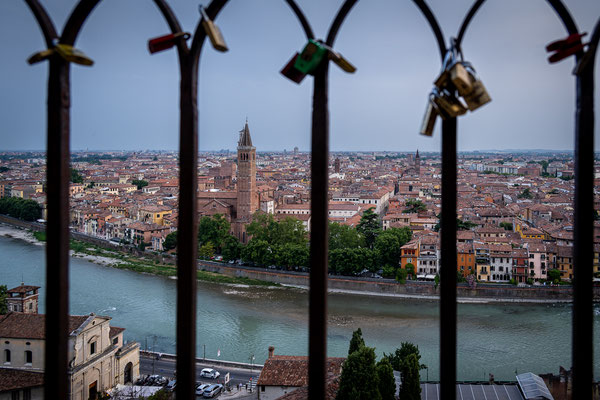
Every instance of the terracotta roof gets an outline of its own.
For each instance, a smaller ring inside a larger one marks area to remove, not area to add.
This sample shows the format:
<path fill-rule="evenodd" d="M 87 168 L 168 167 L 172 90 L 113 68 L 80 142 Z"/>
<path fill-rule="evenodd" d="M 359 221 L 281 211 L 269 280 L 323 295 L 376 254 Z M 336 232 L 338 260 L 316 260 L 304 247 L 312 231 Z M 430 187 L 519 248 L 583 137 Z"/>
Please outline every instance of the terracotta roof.
<path fill-rule="evenodd" d="M 14 369 L 0 368 L 0 392 L 25 388 L 29 388 L 44 385 L 44 374 L 40 372 L 33 372 Z"/>
<path fill-rule="evenodd" d="M 110 329 L 109 334 L 109 338 L 112 338 L 116 336 L 125 330 L 125 328 L 111 326 Z"/>
<path fill-rule="evenodd" d="M 326 382 L 325 399 L 328 400 L 334 400 L 336 399 L 339 388 L 340 377 L 339 376 L 329 376 Z M 308 386 L 303 386 L 283 396 L 278 398 L 278 400 L 303 400 L 308 399 Z"/>
<path fill-rule="evenodd" d="M 9 338 L 38 339 L 45 339 L 45 314 L 9 313 L 0 317 L 0 337 Z M 69 316 L 69 334 L 80 327 L 90 316 L 87 315 L 83 316 Z"/>
<path fill-rule="evenodd" d="M 257 383 L 258 385 L 273 386 L 294 386 L 299 387 L 308 385 L 308 357 L 304 356 L 272 356 L 266 360 Z M 330 357 L 327 360 L 327 370 L 328 374 L 337 375 L 341 374 L 341 367 L 346 358 Z"/>
<path fill-rule="evenodd" d="M 17 287 L 9 290 L 8 289 L 7 293 L 26 293 L 41 288 L 37 286 L 21 285 Z"/>

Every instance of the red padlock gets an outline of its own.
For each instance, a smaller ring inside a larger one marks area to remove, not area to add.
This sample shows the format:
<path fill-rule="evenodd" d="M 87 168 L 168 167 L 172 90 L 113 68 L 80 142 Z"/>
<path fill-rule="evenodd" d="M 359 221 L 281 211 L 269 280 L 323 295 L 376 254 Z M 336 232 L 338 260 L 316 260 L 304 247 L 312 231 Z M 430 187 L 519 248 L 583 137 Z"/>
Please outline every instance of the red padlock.
<path fill-rule="evenodd" d="M 192 36 L 186 32 L 179 32 L 174 34 L 170 34 L 155 38 L 148 41 L 148 47 L 151 54 L 165 50 L 170 48 L 177 44 L 177 42 L 181 37 L 185 40 L 189 39 Z"/>
<path fill-rule="evenodd" d="M 583 50 L 585 45 L 581 41 L 582 37 L 588 33 L 584 33 L 570 34 L 567 38 L 555 41 L 551 43 L 546 46 L 546 52 L 556 52 L 548 58 L 550 63 L 555 63 L 576 53 Z"/>
<path fill-rule="evenodd" d="M 296 53 L 291 59 L 288 63 L 280 72 L 281 74 L 285 76 L 289 79 L 299 84 L 304 78 L 307 75 L 295 68 L 295 64 L 296 60 L 299 56 L 299 53 Z"/>

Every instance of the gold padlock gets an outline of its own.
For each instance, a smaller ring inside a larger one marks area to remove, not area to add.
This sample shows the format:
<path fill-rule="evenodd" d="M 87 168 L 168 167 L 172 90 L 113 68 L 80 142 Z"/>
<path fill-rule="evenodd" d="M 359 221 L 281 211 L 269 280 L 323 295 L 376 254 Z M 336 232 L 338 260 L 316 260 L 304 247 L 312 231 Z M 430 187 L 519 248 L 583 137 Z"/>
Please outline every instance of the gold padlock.
<path fill-rule="evenodd" d="M 450 76 L 450 79 L 454 85 L 461 96 L 464 96 L 468 94 L 472 91 L 472 81 L 471 77 L 461 62 L 457 62 L 451 67 L 449 72 Z"/>
<path fill-rule="evenodd" d="M 444 88 L 450 76 L 449 71 L 445 69 L 440 73 L 440 74 L 435 80 L 433 83 L 437 88 L 442 89 Z"/>
<path fill-rule="evenodd" d="M 47 59 L 54 53 L 54 49 L 48 49 L 36 53 L 30 56 L 27 60 L 27 62 L 31 65 L 37 63 L 38 63 Z"/>
<path fill-rule="evenodd" d="M 356 71 L 356 67 L 354 66 L 346 59 L 339 53 L 331 49 L 330 49 L 328 53 L 329 55 L 329 59 L 330 59 L 343 70 L 346 72 L 350 73 L 354 73 Z"/>
<path fill-rule="evenodd" d="M 436 121 L 439 114 L 433 102 L 429 99 L 427 106 L 423 119 L 420 130 L 420 134 L 426 136 L 432 136 Z"/>
<path fill-rule="evenodd" d="M 435 95 L 431 98 L 440 111 L 440 115 L 444 120 L 446 116 L 452 118 L 465 114 L 467 112 L 467 108 L 461 103 L 459 99 L 446 90 L 439 91 L 439 95 Z"/>
<path fill-rule="evenodd" d="M 70 62 L 81 65 L 89 66 L 93 65 L 94 62 L 81 51 L 76 49 L 70 45 L 59 43 L 55 45 L 55 51 L 64 59 L 68 62 Z"/>
<path fill-rule="evenodd" d="M 472 83 L 472 90 L 468 95 L 462 95 L 470 111 L 473 111 L 486 104 L 492 100 L 481 80 L 477 79 Z"/>
<path fill-rule="evenodd" d="M 228 48 L 221 32 L 217 25 L 211 20 L 210 20 L 203 7 L 200 4 L 199 9 L 202 16 L 202 25 L 206 33 L 210 40 L 213 47 L 218 51 L 223 52 L 227 52 Z"/>

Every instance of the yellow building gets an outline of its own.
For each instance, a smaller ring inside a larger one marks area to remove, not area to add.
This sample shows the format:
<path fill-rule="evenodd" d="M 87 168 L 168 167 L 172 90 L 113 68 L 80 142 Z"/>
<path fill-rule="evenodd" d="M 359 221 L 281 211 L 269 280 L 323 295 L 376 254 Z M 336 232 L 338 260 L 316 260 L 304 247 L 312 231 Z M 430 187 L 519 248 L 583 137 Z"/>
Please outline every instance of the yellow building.
<path fill-rule="evenodd" d="M 161 226 L 165 225 L 164 221 L 164 217 L 168 215 L 172 214 L 173 210 L 167 206 L 152 205 L 148 206 L 141 207 L 138 213 L 138 220 L 144 222 L 149 223 L 153 223 Z"/>

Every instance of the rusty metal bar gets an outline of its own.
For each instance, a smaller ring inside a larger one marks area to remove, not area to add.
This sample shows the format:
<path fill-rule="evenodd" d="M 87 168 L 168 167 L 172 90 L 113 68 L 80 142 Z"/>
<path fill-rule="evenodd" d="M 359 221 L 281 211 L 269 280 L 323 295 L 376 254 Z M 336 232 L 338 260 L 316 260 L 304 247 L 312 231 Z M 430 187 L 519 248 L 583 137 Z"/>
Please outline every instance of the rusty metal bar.
<path fill-rule="evenodd" d="M 593 350 L 593 251 L 594 225 L 593 221 L 594 199 L 593 189 L 594 185 L 594 64 L 596 50 L 600 36 L 600 19 L 596 26 L 590 43 L 587 63 L 578 74 L 576 82 L 577 98 L 575 142 L 575 216 L 573 260 L 574 267 L 573 296 L 572 350 L 573 379 L 572 394 L 574 399 L 585 399 L 592 398 L 592 384 L 594 375 Z"/>
<path fill-rule="evenodd" d="M 456 242 L 456 215 L 457 191 L 456 182 L 457 178 L 456 149 L 457 122 L 456 118 L 450 118 L 442 122 L 442 205 L 440 226 L 441 238 L 440 294 L 440 383 L 442 399 L 456 399 L 456 342 L 457 334 L 456 329 L 457 325 L 456 286 L 457 255 Z"/>

